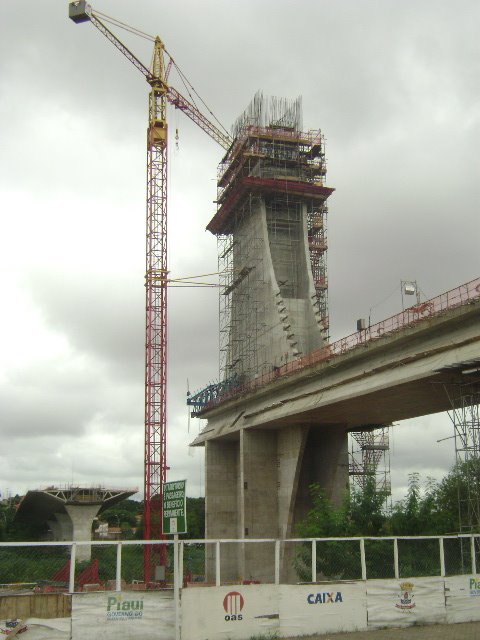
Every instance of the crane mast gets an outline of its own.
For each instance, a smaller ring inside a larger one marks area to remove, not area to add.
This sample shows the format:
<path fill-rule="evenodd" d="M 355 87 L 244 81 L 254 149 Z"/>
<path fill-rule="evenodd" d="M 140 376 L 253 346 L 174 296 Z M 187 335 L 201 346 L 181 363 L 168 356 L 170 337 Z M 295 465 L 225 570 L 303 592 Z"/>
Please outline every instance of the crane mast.
<path fill-rule="evenodd" d="M 167 337 L 167 130 L 166 111 L 167 105 L 163 43 L 158 36 L 155 41 L 152 65 L 151 89 L 149 95 L 149 120 L 147 134 L 147 188 L 146 211 L 146 266 L 145 285 L 146 289 L 145 344 L 145 449 L 144 472 L 144 539 L 160 539 L 162 535 L 162 489 L 166 479 L 166 433 Z M 148 583 L 151 569 L 151 547 L 146 545 L 144 560 L 144 573 Z M 164 566 L 164 546 L 159 559 Z"/>
<path fill-rule="evenodd" d="M 231 138 L 207 119 L 200 111 L 175 89 L 167 84 L 166 79 L 172 65 L 171 59 L 166 70 L 164 60 L 164 45 L 159 37 L 155 38 L 151 69 L 147 68 L 103 23 L 85 0 L 77 0 L 69 3 L 69 17 L 76 23 L 90 21 L 145 77 L 150 86 L 147 138 L 146 257 L 145 278 L 146 299 L 145 332 L 145 447 L 144 470 L 144 538 L 149 541 L 162 539 L 162 490 L 166 480 L 167 462 L 166 454 L 167 436 L 166 412 L 167 408 L 167 217 L 167 102 L 183 112 L 213 139 L 227 150 L 231 144 Z M 144 581 L 149 582 L 152 576 L 152 570 L 156 565 L 165 566 L 165 546 L 144 545 Z"/>

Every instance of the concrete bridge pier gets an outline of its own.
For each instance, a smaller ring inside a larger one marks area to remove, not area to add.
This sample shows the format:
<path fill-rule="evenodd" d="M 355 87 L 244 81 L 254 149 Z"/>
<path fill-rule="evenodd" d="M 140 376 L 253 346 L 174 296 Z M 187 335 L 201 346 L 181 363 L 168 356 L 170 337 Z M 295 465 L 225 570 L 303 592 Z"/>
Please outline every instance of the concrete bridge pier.
<path fill-rule="evenodd" d="M 66 504 L 65 508 L 71 520 L 73 532 L 72 541 L 85 541 L 91 539 L 91 532 L 94 518 L 96 517 L 101 508 L 102 504 L 84 505 L 76 505 Z M 91 545 L 78 545 L 76 551 L 76 557 L 78 561 L 91 561 Z"/>
<path fill-rule="evenodd" d="M 295 523 L 303 519 L 311 507 L 310 485 L 317 482 L 334 502 L 340 503 L 348 486 L 348 440 L 346 428 L 341 426 L 292 425 L 278 429 L 241 429 L 236 439 L 214 439 L 206 441 L 206 538 L 211 539 L 283 539 L 295 536 Z M 274 546 L 270 543 L 231 543 L 221 556 L 221 580 L 225 581 L 241 579 L 274 582 Z M 295 580 L 296 576 L 291 566 L 294 548 L 283 548 L 281 559 L 281 578 Z M 206 552 L 208 582 L 213 581 L 215 568 L 213 545 L 209 545 Z"/>

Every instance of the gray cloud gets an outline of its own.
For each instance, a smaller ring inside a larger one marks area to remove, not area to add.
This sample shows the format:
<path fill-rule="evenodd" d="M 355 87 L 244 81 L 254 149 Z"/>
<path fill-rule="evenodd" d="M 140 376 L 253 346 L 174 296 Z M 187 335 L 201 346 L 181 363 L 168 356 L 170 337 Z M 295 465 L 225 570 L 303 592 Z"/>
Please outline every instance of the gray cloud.
<path fill-rule="evenodd" d="M 5 0 L 0 31 L 0 280 L 4 295 L 0 328 L 9 327 L 0 358 L 0 433 L 10 444 L 0 463 L 0 489 L 66 482 L 72 477 L 93 482 L 142 485 L 143 435 L 143 311 L 145 143 L 147 85 L 139 73 L 90 25 L 74 25 L 67 17 L 67 3 L 45 0 L 37 11 L 25 0 Z M 478 176 L 480 44 L 477 35 L 480 6 L 472 0 L 453 5 L 443 0 L 405 1 L 276 2 L 180 0 L 173 5 L 123 0 L 103 0 L 100 9 L 150 33 L 160 31 L 170 52 L 221 120 L 229 126 L 259 88 L 276 95 L 303 96 L 305 128 L 322 128 L 327 138 L 328 182 L 336 188 L 329 214 L 329 273 L 332 328 L 335 338 L 353 332 L 358 316 L 379 320 L 400 310 L 400 279 L 416 279 L 428 297 L 478 276 Z M 223 151 L 177 111 L 170 117 L 169 188 L 169 261 L 172 278 L 216 271 L 215 239 L 203 230 L 214 212 L 216 166 Z M 169 290 L 169 463 L 176 478 L 188 476 L 192 494 L 202 491 L 202 456 L 186 450 L 199 421 L 192 421 L 189 435 L 185 395 L 187 377 L 193 390 L 215 377 L 217 368 L 217 302 L 215 290 Z M 409 471 L 420 467 L 437 477 L 449 467 L 454 445 L 434 441 L 451 431 L 445 415 L 396 427 L 391 471 L 399 492 Z M 148 64 L 151 44 L 122 32 L 120 37 Z M 429 451 L 428 467 L 422 459 L 422 450 Z M 178 151 L 174 142 L 177 127 L 180 138 Z M 172 83 L 185 91 L 172 72 Z"/>

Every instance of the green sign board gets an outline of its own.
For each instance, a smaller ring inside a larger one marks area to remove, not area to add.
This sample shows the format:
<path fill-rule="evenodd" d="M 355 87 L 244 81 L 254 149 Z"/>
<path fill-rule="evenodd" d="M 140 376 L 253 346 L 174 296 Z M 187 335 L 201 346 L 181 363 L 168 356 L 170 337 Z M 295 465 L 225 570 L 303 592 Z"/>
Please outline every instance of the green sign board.
<path fill-rule="evenodd" d="M 163 534 L 178 534 L 187 532 L 186 507 L 186 479 L 180 481 L 168 482 L 163 485 L 163 509 L 162 528 Z"/>

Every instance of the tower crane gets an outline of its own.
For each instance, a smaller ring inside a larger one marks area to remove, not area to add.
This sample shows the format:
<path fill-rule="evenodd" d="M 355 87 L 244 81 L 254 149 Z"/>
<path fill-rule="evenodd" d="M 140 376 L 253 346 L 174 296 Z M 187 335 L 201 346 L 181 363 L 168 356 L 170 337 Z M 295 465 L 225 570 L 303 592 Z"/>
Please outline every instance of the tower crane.
<path fill-rule="evenodd" d="M 165 67 L 165 47 L 159 36 L 155 37 L 151 69 L 147 68 L 105 25 L 99 16 L 85 0 L 69 2 L 69 16 L 75 23 L 90 22 L 142 73 L 150 87 L 149 98 L 147 138 L 146 248 L 146 262 L 145 285 L 146 289 L 145 342 L 145 447 L 144 470 L 144 539 L 149 540 L 162 539 L 162 494 L 167 470 L 166 447 L 167 424 L 166 419 L 167 347 L 167 207 L 167 102 L 184 113 L 224 149 L 228 149 L 232 142 L 228 134 L 214 124 L 180 93 L 166 82 L 173 60 Z M 165 564 L 164 545 L 159 552 L 152 552 L 151 545 L 144 545 L 144 578 L 146 582 L 150 581 L 153 564 Z M 153 553 L 158 554 L 156 563 Z"/>

